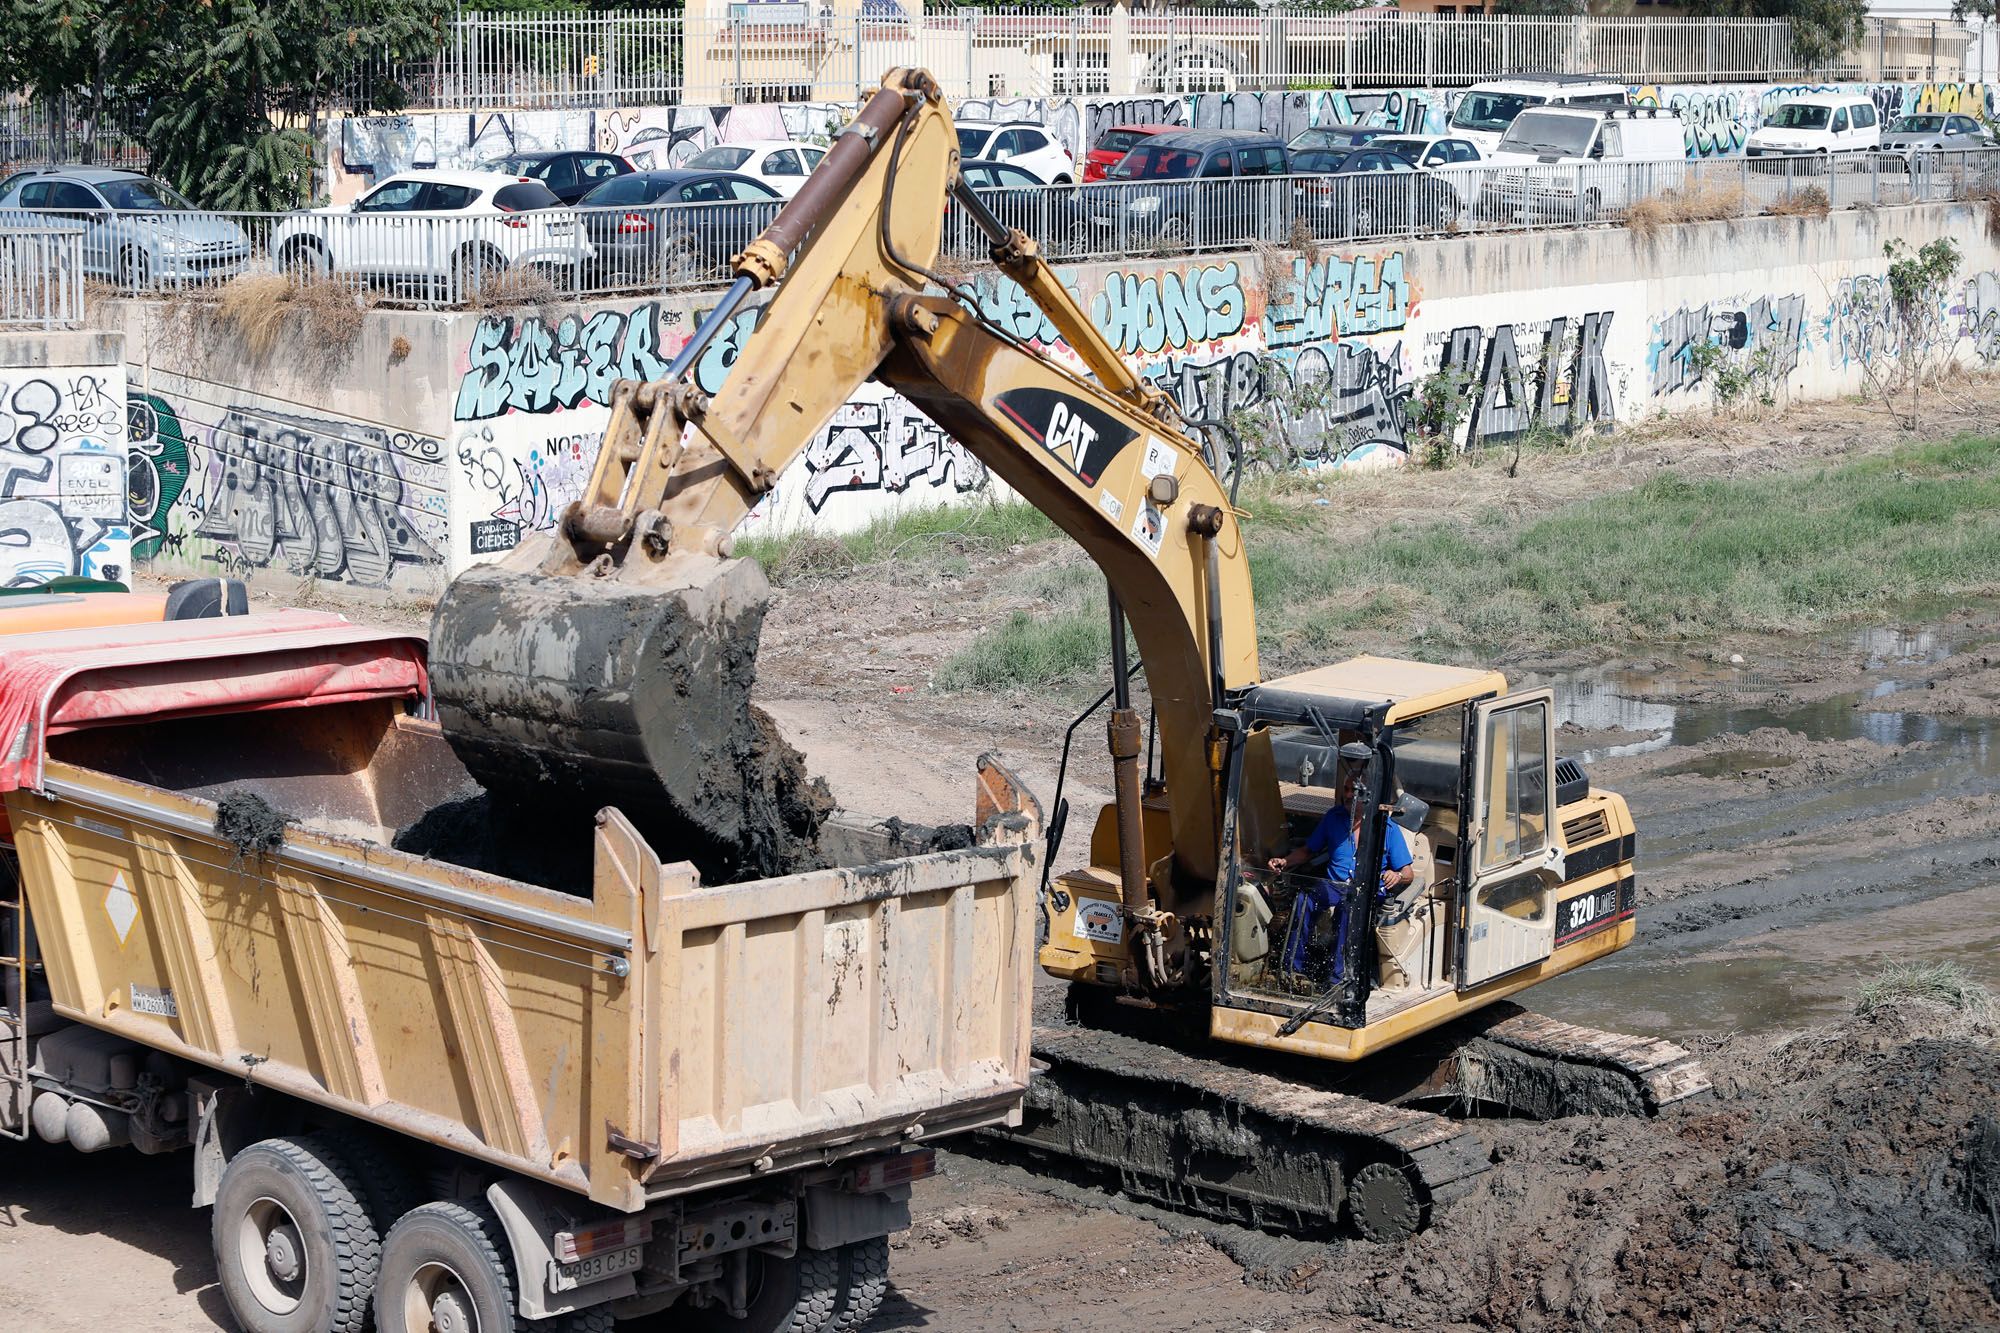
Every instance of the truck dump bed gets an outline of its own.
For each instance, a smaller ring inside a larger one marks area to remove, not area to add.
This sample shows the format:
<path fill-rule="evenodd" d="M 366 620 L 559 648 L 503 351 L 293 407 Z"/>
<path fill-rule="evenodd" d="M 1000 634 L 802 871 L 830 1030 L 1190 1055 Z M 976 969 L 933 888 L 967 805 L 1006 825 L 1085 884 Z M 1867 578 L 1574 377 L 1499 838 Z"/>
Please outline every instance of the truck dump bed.
<path fill-rule="evenodd" d="M 1028 1079 L 1035 803 L 997 763 L 980 763 L 973 847 L 724 886 L 701 886 L 689 865 L 662 860 L 615 809 L 598 815 L 588 881 L 565 893 L 392 849 L 397 832 L 478 792 L 434 724 L 410 714 L 424 696 L 422 643 L 304 612 L 0 638 L 0 724 L 14 743 L 1 784 L 55 1010 L 62 1015 L 632 1211 L 666 1195 L 1016 1118 Z M 259 807 L 245 792 L 287 817 L 276 846 L 260 850 Z"/>

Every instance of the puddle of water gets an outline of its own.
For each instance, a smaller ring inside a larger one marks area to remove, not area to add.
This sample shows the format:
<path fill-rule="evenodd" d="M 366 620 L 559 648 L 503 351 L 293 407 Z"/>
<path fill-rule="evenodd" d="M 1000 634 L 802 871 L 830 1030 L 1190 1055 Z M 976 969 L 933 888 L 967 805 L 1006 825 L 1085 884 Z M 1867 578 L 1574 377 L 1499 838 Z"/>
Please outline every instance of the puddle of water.
<path fill-rule="evenodd" d="M 1954 961 L 1976 980 L 2000 990 L 2000 894 L 1982 887 L 1863 913 L 1786 927 L 1704 954 L 1672 956 L 1642 948 L 1643 943 L 1534 989 L 1532 1007 L 1568 1021 L 1662 1036 L 1697 1031 L 1771 1031 L 1827 1021 L 1850 1012 L 1859 987 L 1893 961 L 1942 958 Z"/>
<path fill-rule="evenodd" d="M 1681 763 L 1658 770 L 1658 776 L 1695 775 L 1709 777 L 1732 776 L 1743 773 L 1787 767 L 1797 762 L 1796 756 L 1785 756 L 1772 751 L 1750 750 L 1731 750 L 1693 758 Z"/>

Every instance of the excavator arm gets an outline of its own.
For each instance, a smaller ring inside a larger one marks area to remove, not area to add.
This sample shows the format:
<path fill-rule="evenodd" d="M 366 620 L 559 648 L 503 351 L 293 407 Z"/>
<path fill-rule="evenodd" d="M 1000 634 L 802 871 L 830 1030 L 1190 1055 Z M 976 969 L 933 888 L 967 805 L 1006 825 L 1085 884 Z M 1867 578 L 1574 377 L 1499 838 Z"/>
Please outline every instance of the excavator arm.
<path fill-rule="evenodd" d="M 1124 697 L 1111 722 L 1126 905 L 1155 943 L 1166 928 L 1147 901 L 1148 877 L 1212 886 L 1217 862 L 1223 748 L 1212 719 L 1222 691 L 1255 682 L 1257 666 L 1247 554 L 1229 498 L 1165 398 L 1132 371 L 1058 280 L 1029 237 L 1003 227 L 959 180 L 956 134 L 935 84 L 920 70 L 893 70 L 798 194 L 734 262 L 738 278 L 659 382 L 615 384 L 611 419 L 587 490 L 550 534 L 454 581 L 433 621 L 433 675 L 447 733 L 484 785 L 540 800 L 553 788 L 588 790 L 598 805 L 613 796 L 712 875 L 780 872 L 811 832 L 780 745 L 748 707 L 748 689 L 767 588 L 753 562 L 730 558 L 732 532 L 857 387 L 871 378 L 908 398 L 1087 551 L 1108 580 L 1117 656 L 1128 618 L 1156 711 L 1172 833 L 1172 863 L 1141 864 L 1137 717 Z M 1090 374 L 1080 376 L 988 323 L 934 271 L 950 195 L 989 236 L 996 261 L 1041 307 Z M 695 386 L 690 372 L 702 356 L 723 358 L 728 377 L 712 397 Z M 773 288 L 749 329 L 748 297 Z"/>

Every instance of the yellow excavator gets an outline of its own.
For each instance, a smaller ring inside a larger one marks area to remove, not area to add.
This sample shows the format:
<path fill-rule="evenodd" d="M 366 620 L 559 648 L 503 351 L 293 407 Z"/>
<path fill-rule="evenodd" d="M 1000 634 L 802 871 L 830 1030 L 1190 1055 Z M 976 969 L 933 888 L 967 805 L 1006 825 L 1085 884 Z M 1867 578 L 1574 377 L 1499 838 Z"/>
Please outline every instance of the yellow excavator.
<path fill-rule="evenodd" d="M 1307 1235 L 1350 1227 L 1378 1241 L 1410 1235 L 1488 1165 L 1481 1142 L 1443 1108 L 1650 1113 L 1708 1088 L 1697 1062 L 1670 1042 L 1593 1031 L 1520 1011 L 1504 998 L 1624 947 L 1634 936 L 1634 827 L 1625 803 L 1557 754 L 1551 692 L 1510 692 L 1501 674 L 1368 656 L 1267 681 L 1259 670 L 1244 519 L 1170 398 L 1135 374 L 1082 311 L 1027 235 L 1003 225 L 959 176 L 957 137 L 936 83 L 922 70 L 892 71 L 776 220 L 733 261 L 736 279 L 659 382 L 616 384 L 610 423 L 586 491 L 549 537 L 455 580 L 433 620 L 432 671 L 446 733 L 481 782 L 539 810 L 567 791 L 623 808 L 715 878 L 784 872 L 808 851 L 823 805 L 747 698 L 768 587 L 755 563 L 731 557 L 733 530 L 856 388 L 871 378 L 914 403 L 1090 554 L 1110 590 L 1109 746 L 1115 796 L 1091 830 L 1088 866 L 1046 878 L 1043 970 L 1069 983 L 1069 1022 L 1036 1031 L 1037 1078 L 1016 1146 L 1105 1174 L 1132 1194 L 1214 1217 Z M 982 317 L 975 295 L 933 268 L 952 217 L 968 220 L 1089 371 L 1075 374 Z M 703 394 L 687 372 L 760 291 L 770 291 L 719 392 Z M 1146 727 L 1131 688 L 1141 670 L 1154 724 Z"/>

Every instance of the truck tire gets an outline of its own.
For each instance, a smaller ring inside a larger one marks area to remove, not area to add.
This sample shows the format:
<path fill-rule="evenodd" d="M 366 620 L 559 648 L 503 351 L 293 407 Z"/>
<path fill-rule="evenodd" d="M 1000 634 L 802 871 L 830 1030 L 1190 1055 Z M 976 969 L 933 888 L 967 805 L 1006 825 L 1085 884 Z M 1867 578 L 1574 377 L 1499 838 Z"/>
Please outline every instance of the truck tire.
<path fill-rule="evenodd" d="M 362 1333 L 378 1273 L 383 1242 L 365 1206 L 360 1182 L 332 1144 L 312 1136 L 270 1139 L 250 1145 L 230 1160 L 220 1180 L 212 1216 L 212 1239 L 220 1287 L 244 1333 Z"/>
<path fill-rule="evenodd" d="M 404 1214 L 384 1240 L 375 1307 L 377 1333 L 514 1333 L 516 1298 L 504 1232 L 496 1216 L 481 1202 L 432 1202 Z"/>
<path fill-rule="evenodd" d="M 320 1130 L 316 1136 L 332 1146 L 360 1183 L 363 1201 L 379 1235 L 385 1237 L 400 1218 L 423 1201 L 412 1181 L 412 1171 L 385 1144 L 372 1134 L 351 1127 Z"/>
<path fill-rule="evenodd" d="M 659 1316 L 658 1330 L 676 1333 L 830 1333 L 841 1293 L 844 1269 L 840 1250 L 816 1250 L 801 1246 L 796 1256 L 788 1259 L 750 1251 L 750 1301 L 744 1317 L 737 1320 L 721 1307 L 694 1308 L 677 1305 Z"/>
<path fill-rule="evenodd" d="M 841 1252 L 845 1281 L 831 1327 L 833 1333 L 857 1333 L 866 1328 L 880 1310 L 888 1291 L 889 1245 L 886 1235 L 844 1245 Z"/>

